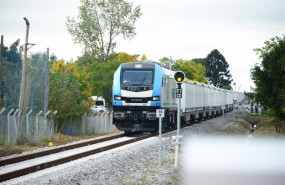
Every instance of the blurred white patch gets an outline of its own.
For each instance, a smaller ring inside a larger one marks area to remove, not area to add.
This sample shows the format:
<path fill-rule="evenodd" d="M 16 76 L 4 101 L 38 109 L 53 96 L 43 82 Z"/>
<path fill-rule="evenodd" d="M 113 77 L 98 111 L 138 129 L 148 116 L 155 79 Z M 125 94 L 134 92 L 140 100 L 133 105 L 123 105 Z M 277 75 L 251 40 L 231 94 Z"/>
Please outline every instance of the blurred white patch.
<path fill-rule="evenodd" d="M 187 140 L 183 146 L 184 152 L 181 163 L 183 168 L 183 174 L 184 184 L 199 185 L 240 185 L 238 184 L 247 185 L 284 185 L 285 179 L 285 139 L 266 139 L 230 137 L 214 137 L 194 136 Z"/>

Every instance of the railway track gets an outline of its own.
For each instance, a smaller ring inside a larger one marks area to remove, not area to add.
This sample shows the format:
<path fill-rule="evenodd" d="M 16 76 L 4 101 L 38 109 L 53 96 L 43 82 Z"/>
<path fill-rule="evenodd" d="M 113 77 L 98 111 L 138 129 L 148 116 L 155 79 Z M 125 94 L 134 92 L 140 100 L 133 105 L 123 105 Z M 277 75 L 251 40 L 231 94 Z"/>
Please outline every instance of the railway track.
<path fill-rule="evenodd" d="M 93 140 L 80 143 L 73 144 L 65 146 L 59 147 L 52 149 L 44 151 L 33 153 L 29 154 L 6 159 L 0 160 L 0 167 L 3 166 L 19 162 L 31 159 L 48 155 L 64 151 L 68 150 L 85 146 L 102 142 L 114 139 L 119 138 L 124 136 L 124 134 L 119 134 L 121 135 L 117 135 L 99 139 L 95 139 Z"/>
<path fill-rule="evenodd" d="M 65 163 L 81 158 L 116 148 L 125 145 L 139 141 L 157 135 L 155 134 L 150 134 L 132 138 L 127 136 L 126 138 L 124 134 L 109 137 L 76 144 L 70 145 L 49 150 L 41 152 L 29 154 L 17 157 L 6 159 L 0 161 L 0 182 L 2 182 L 31 173 L 48 168 Z M 105 143 L 114 140 L 113 144 L 103 144 Z M 56 154 L 60 156 L 51 156 Z M 17 165 L 22 166 L 24 167 L 17 167 Z M 81 150 L 79 151 L 71 151 L 73 150 Z M 59 153 L 63 153 L 62 155 Z M 26 163 L 26 165 L 23 164 Z"/>
<path fill-rule="evenodd" d="M 132 143 L 145 139 L 158 135 L 158 133 L 150 134 L 132 138 L 131 137 L 127 137 L 123 134 L 108 137 L 74 144 L 56 148 L 49 150 L 39 152 L 11 158 L 0 160 L 0 182 L 2 182 L 18 177 L 25 175 L 68 162 L 91 155 L 95 154 L 109 150 Z M 217 117 L 218 116 L 214 116 L 203 120 L 197 120 L 193 123 L 198 123 L 204 121 Z M 164 133 L 176 130 L 176 128 L 171 128 L 162 132 Z M 101 143 L 113 141 L 111 140 L 116 141 L 110 144 L 104 144 L 100 147 Z M 194 124 L 192 123 L 194 122 L 183 125 L 181 128 Z M 58 154 L 61 153 L 68 153 L 53 157 L 52 155 Z M 17 167 L 16 165 L 22 166 L 23 162 L 27 164 L 22 167 Z M 72 151 L 74 150 L 81 150 L 79 151 Z M 85 146 L 88 149 L 84 149 Z M 44 157 L 49 159 L 44 159 Z M 92 148 L 92 144 L 94 147 Z"/>

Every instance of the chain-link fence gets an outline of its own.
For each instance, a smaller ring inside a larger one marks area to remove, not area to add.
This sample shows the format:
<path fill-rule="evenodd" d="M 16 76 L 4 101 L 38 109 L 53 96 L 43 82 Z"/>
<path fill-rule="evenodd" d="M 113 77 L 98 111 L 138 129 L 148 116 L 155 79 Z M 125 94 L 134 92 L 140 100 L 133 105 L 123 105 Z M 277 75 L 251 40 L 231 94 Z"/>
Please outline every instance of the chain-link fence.
<path fill-rule="evenodd" d="M 34 143 L 46 139 L 51 139 L 53 136 L 51 130 L 53 130 L 53 123 L 52 119 L 48 117 L 47 113 L 48 99 L 46 96 L 48 95 L 48 83 L 47 83 L 49 75 L 48 70 L 48 52 L 30 53 L 25 62 L 22 61 L 23 50 L 20 45 L 20 40 L 16 41 L 8 47 L 4 44 L 2 35 L 1 39 L 0 66 L 0 135 L 1 133 L 0 143 L 24 143 L 22 142 Z M 24 74 L 22 74 L 24 66 L 25 68 Z M 18 103 L 22 100 L 22 106 Z"/>
<path fill-rule="evenodd" d="M 53 121 L 54 120 L 50 118 L 39 114 L 30 115 L 31 112 L 24 116 L 24 119 L 22 123 L 22 133 L 23 137 L 21 137 L 21 141 L 19 141 L 19 133 L 20 131 L 18 125 L 18 109 L 14 110 L 15 109 L 11 109 L 8 114 L 0 114 L 0 144 L 8 144 L 25 143 L 29 143 L 34 144 L 40 142 L 38 141 L 47 140 L 52 140 L 54 132 Z"/>
<path fill-rule="evenodd" d="M 101 134 L 112 131 L 116 129 L 112 122 L 112 112 L 103 112 L 99 113 L 91 114 L 87 115 L 87 114 L 82 117 L 82 119 L 66 121 L 63 125 L 62 133 L 73 136 L 84 135 Z"/>
<path fill-rule="evenodd" d="M 72 94 L 71 99 L 75 96 L 78 96 L 79 88 L 81 88 L 80 81 L 72 75 L 68 75 L 68 83 L 61 78 L 61 75 L 55 75 L 53 79 L 49 79 L 49 51 L 45 52 L 29 53 L 27 60 L 24 60 L 24 50 L 28 47 L 21 47 L 19 39 L 8 47 L 4 44 L 0 44 L 1 47 L 0 60 L 0 144 L 14 143 L 36 143 L 43 140 L 51 140 L 54 135 L 54 130 L 70 135 L 83 135 L 100 134 L 115 130 L 112 120 L 112 115 L 109 111 L 97 114 L 80 116 L 71 120 L 69 119 L 54 119 L 55 113 L 48 111 L 48 104 L 49 88 L 61 91 L 50 91 L 55 93 L 53 97 L 57 100 L 55 103 L 61 106 L 65 106 L 70 111 L 76 112 L 77 109 L 74 111 L 70 105 L 65 103 L 69 101 L 66 94 Z M 64 74 L 64 63 L 59 63 L 59 70 L 58 74 Z M 71 73 L 77 74 L 73 69 L 74 65 L 70 65 L 68 69 Z M 57 92 L 65 94 L 64 98 L 58 99 Z M 49 80 L 57 80 L 58 83 L 53 83 L 49 85 Z M 64 114 L 65 118 L 65 113 L 60 110 L 56 116 Z M 79 85 L 73 85 L 77 81 Z M 62 123 L 55 122 L 59 120 Z M 61 128 L 58 128 L 59 124 Z M 80 104 L 80 102 L 75 103 Z"/>

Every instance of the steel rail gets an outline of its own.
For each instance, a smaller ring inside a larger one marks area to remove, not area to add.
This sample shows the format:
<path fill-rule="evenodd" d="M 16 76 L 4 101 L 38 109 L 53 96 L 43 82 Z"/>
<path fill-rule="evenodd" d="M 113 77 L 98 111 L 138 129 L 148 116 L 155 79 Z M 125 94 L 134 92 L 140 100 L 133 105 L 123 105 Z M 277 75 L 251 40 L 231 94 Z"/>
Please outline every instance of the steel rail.
<path fill-rule="evenodd" d="M 69 145 L 56 148 L 39 152 L 29 154 L 6 159 L 0 160 L 0 167 L 3 166 L 27 160 L 52 154 L 68 150 L 85 146 L 102 142 L 119 138 L 125 136 L 124 134 L 120 134 L 118 135 L 112 136 L 99 139 L 95 139 L 90 141 L 87 141 L 79 143 Z"/>
<path fill-rule="evenodd" d="M 112 149 L 128 144 L 132 143 L 145 139 L 146 139 L 154 136 L 158 134 L 148 134 L 150 135 L 146 135 L 139 137 L 135 138 L 125 141 L 113 144 L 99 148 L 92 150 L 76 154 L 59 159 L 58 159 L 44 163 L 39 164 L 25 168 L 10 172 L 4 174 L 0 174 L 0 182 L 6 181 L 11 179 L 25 175 L 31 173 L 41 170 L 51 167 L 61 164 L 65 163 L 84 157 L 95 154 Z"/>

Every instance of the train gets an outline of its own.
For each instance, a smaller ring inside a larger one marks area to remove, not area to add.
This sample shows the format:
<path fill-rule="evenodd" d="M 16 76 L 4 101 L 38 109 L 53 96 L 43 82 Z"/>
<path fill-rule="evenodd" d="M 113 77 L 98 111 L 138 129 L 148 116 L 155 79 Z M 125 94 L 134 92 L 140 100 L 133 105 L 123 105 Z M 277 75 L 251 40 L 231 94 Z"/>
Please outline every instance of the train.
<path fill-rule="evenodd" d="M 113 124 L 120 130 L 129 133 L 138 131 L 141 132 L 156 132 L 159 127 L 159 120 L 156 116 L 156 109 L 164 109 L 164 117 L 162 121 L 163 128 L 168 127 L 175 127 L 177 123 L 177 112 L 178 98 L 176 98 L 176 93 L 177 83 L 174 78 L 176 72 L 168 69 L 155 62 L 136 62 L 132 63 L 122 63 L 114 73 L 112 98 L 113 102 Z M 200 83 L 185 79 L 181 84 L 182 90 L 182 94 L 180 110 L 181 122 L 185 123 L 190 121 L 204 118 L 220 114 L 224 111 L 232 111 L 234 102 L 241 102 L 244 98 L 244 93 L 227 90 L 218 88 L 211 85 Z"/>

